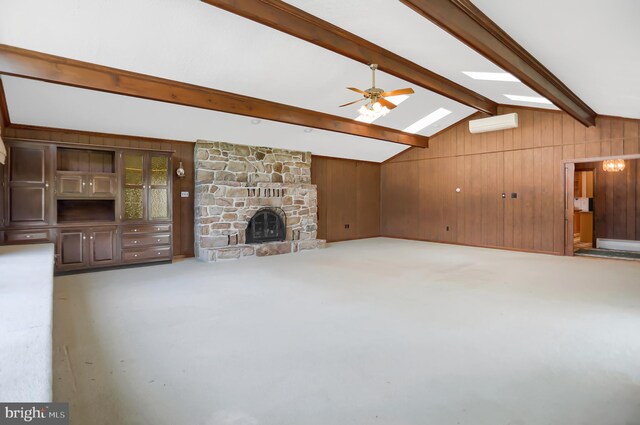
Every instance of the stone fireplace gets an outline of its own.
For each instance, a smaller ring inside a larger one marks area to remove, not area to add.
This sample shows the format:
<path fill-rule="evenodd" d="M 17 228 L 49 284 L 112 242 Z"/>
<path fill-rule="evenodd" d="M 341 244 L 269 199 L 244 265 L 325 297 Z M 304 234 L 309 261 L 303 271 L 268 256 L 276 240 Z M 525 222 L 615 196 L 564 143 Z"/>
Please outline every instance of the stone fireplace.
<path fill-rule="evenodd" d="M 225 259 L 235 259 L 253 255 L 260 256 L 299 252 L 324 247 L 325 241 L 317 239 L 317 187 L 311 184 L 311 153 L 216 142 L 197 141 L 195 148 L 195 254 L 201 260 L 210 262 Z"/>

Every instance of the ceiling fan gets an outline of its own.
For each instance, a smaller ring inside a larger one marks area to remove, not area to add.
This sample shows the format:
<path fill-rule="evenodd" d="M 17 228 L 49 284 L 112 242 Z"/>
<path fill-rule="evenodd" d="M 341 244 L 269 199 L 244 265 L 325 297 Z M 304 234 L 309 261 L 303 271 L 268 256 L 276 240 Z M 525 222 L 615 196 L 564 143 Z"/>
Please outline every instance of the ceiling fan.
<path fill-rule="evenodd" d="M 414 93 L 414 89 L 408 88 L 400 89 L 386 92 L 382 89 L 375 86 L 375 72 L 378 68 L 378 64 L 372 64 L 369 66 L 372 71 L 372 87 L 365 90 L 350 87 L 346 88 L 362 95 L 363 95 L 363 98 L 339 106 L 341 107 L 348 106 L 365 100 L 369 101 L 358 110 L 363 115 L 375 114 L 378 116 L 387 114 L 390 110 L 394 109 L 397 105 L 384 98 L 389 97 L 403 95 L 409 95 Z"/>

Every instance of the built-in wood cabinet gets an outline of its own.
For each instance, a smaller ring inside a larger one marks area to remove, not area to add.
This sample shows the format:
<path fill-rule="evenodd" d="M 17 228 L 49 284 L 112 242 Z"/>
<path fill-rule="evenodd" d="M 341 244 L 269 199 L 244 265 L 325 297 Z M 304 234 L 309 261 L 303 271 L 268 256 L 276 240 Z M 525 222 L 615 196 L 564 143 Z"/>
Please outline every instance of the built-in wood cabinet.
<path fill-rule="evenodd" d="M 56 265 L 58 270 L 62 271 L 67 270 L 82 269 L 92 267 L 97 267 L 112 266 L 118 264 L 117 236 L 118 230 L 117 226 L 104 226 L 106 227 L 86 228 L 64 228 L 58 230 Z"/>
<path fill-rule="evenodd" d="M 51 220 L 51 210 L 50 183 L 52 170 L 51 165 L 51 147 L 47 145 L 26 142 L 19 144 L 8 143 L 7 180 L 7 226 L 41 226 L 48 225 Z"/>
<path fill-rule="evenodd" d="M 56 242 L 56 270 L 61 272 L 154 261 L 166 261 L 172 259 L 172 179 L 171 152 L 108 148 L 47 143 L 37 143 L 18 140 L 7 140 L 8 162 L 3 171 L 4 183 L 2 193 L 4 201 L 0 237 L 0 243 L 10 244 Z"/>
<path fill-rule="evenodd" d="M 171 156 L 164 154 L 150 153 L 124 152 L 122 158 L 123 191 L 124 195 L 122 206 L 122 220 L 130 222 L 141 221 L 162 221 L 171 219 L 171 189 L 170 184 Z"/>
<path fill-rule="evenodd" d="M 82 174 L 71 172 L 64 172 L 58 171 L 56 174 L 56 196 L 58 199 L 63 198 L 114 198 L 117 196 L 117 178 L 115 173 L 111 174 Z"/>

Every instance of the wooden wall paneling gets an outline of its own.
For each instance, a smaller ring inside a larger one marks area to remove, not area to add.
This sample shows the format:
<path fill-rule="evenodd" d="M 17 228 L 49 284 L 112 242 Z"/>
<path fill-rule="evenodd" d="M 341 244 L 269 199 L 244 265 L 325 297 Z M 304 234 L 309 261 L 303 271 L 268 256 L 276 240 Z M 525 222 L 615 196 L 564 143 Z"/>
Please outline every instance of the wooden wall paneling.
<path fill-rule="evenodd" d="M 553 202 L 554 196 L 554 180 L 555 168 L 553 148 L 552 145 L 541 149 L 541 188 L 540 197 L 541 219 L 540 224 L 535 231 L 540 234 L 540 250 L 546 252 L 554 252 L 553 231 L 548 232 L 554 228 L 554 216 L 553 212 L 554 208 Z"/>
<path fill-rule="evenodd" d="M 330 241 L 338 241 L 379 236 L 381 231 L 380 226 L 380 219 L 385 213 L 381 208 L 381 190 L 385 192 L 381 185 L 381 164 L 343 159 L 313 156 L 312 165 L 312 183 L 317 186 L 318 194 L 318 237 Z M 348 224 L 349 228 L 344 227 Z"/>
<path fill-rule="evenodd" d="M 535 199 L 533 163 L 534 159 L 534 149 L 522 150 L 523 163 L 522 184 L 522 213 L 523 243 L 522 248 L 532 250 L 534 246 L 534 211 Z"/>
<path fill-rule="evenodd" d="M 574 251 L 574 210 L 573 206 L 574 194 L 574 185 L 575 163 L 566 163 L 564 167 L 565 177 L 564 215 L 563 220 L 565 228 L 564 247 L 564 254 L 572 256 Z"/>
<path fill-rule="evenodd" d="M 482 245 L 482 181 L 481 177 L 482 169 L 482 159 L 481 155 L 474 155 L 471 159 L 471 166 L 469 170 L 471 181 L 471 210 L 475 212 L 471 215 L 471 223 L 470 227 L 471 231 L 471 236 L 470 243 L 477 245 Z"/>
<path fill-rule="evenodd" d="M 637 206 L 636 206 L 640 188 L 636 183 L 637 179 L 638 166 L 639 160 L 627 161 L 626 186 L 627 190 L 626 197 L 627 202 L 626 209 L 626 238 L 634 240 L 640 240 L 640 235 L 636 231 L 636 216 L 638 213 Z"/>
<path fill-rule="evenodd" d="M 434 201 L 431 191 L 436 186 L 433 180 L 433 167 L 429 165 L 434 160 L 427 160 L 417 162 L 418 172 L 418 198 L 416 207 L 418 210 L 417 215 L 419 219 L 418 223 L 417 234 L 417 238 L 428 240 L 432 237 L 431 232 L 431 228 L 434 224 L 435 220 L 431 212 Z"/>
<path fill-rule="evenodd" d="M 542 235 L 543 231 L 542 224 L 542 188 L 543 190 L 542 181 L 542 148 L 535 148 L 533 151 L 533 178 L 532 182 L 533 194 L 533 249 L 540 252 L 542 249 Z"/>
<path fill-rule="evenodd" d="M 629 155 L 640 154 L 637 141 L 640 121 L 609 117 L 598 117 L 597 127 L 585 128 L 575 120 L 561 112 L 501 106 L 500 113 L 519 112 L 522 125 L 517 129 L 496 133 L 494 153 L 494 135 L 473 135 L 468 132 L 467 121 L 460 122 L 453 128 L 431 138 L 432 149 L 420 150 L 420 155 L 400 155 L 393 161 L 402 165 L 391 170 L 384 164 L 380 183 L 383 188 L 381 230 L 383 235 L 400 236 L 408 233 L 406 237 L 448 241 L 449 236 L 457 243 L 475 245 L 495 244 L 495 246 L 561 254 L 565 249 L 565 175 L 563 162 L 586 157 L 598 157 L 615 149 Z M 603 222 L 596 221 L 596 234 L 607 235 L 614 231 L 628 235 L 639 230 L 637 187 L 630 187 L 629 180 L 639 180 L 637 167 L 628 166 L 636 174 L 620 176 L 625 182 L 616 190 L 595 200 L 596 209 L 604 212 Z M 419 205 L 414 214 L 429 223 L 420 223 L 419 231 L 409 232 L 410 225 L 400 224 L 412 220 L 395 205 L 406 197 L 401 195 L 387 196 L 391 185 L 397 190 L 417 193 Z M 596 187 L 606 192 L 614 182 L 612 174 L 597 175 Z M 416 164 L 419 170 L 420 184 L 411 186 L 411 164 Z M 455 217 L 455 232 L 449 235 L 442 229 Z M 432 210 L 429 201 L 437 198 L 441 206 Z M 499 199 L 503 190 L 507 198 L 501 203 L 491 203 L 495 198 Z M 449 193 L 460 185 L 463 192 L 450 197 Z M 611 142 L 623 138 L 622 147 Z M 511 192 L 518 193 L 518 199 L 511 199 Z M 496 227 L 490 219 L 495 211 Z M 627 206 L 618 210 L 617 205 Z"/>
<path fill-rule="evenodd" d="M 565 172 L 562 163 L 562 146 L 554 146 L 554 159 L 553 163 L 554 167 L 553 175 L 554 173 L 553 199 L 552 206 L 554 213 L 553 217 L 554 229 L 553 233 L 554 243 L 554 252 L 559 253 L 563 253 L 564 248 L 565 228 L 564 214 L 565 178 Z"/>
<path fill-rule="evenodd" d="M 362 238 L 380 236 L 380 165 L 378 164 L 363 162 L 358 162 L 355 164 L 357 177 L 356 186 L 356 220 L 355 224 L 357 231 L 356 238 Z"/>
<path fill-rule="evenodd" d="M 513 151 L 505 151 L 503 159 L 504 163 L 503 167 L 504 173 L 503 185 L 501 189 L 505 194 L 505 199 L 503 200 L 504 218 L 503 228 L 504 236 L 504 243 L 502 246 L 510 248 L 514 248 L 514 204 L 511 196 L 514 186 L 514 155 Z"/>
<path fill-rule="evenodd" d="M 635 120 L 624 120 L 624 154 L 633 154 L 639 152 L 639 146 L 640 142 L 639 138 L 640 128 L 639 130 L 640 124 Z"/>
<path fill-rule="evenodd" d="M 627 176 L 630 172 L 626 167 L 623 172 L 617 173 L 612 173 L 613 183 L 612 189 L 613 191 L 613 239 L 627 239 L 626 227 L 627 209 Z"/>
<path fill-rule="evenodd" d="M 457 231 L 456 227 L 457 221 L 455 182 L 456 178 L 456 158 L 453 156 L 441 159 L 441 172 L 445 179 L 442 186 L 443 187 L 441 209 L 442 210 L 440 228 L 443 233 L 442 241 L 449 242 L 454 242 L 458 239 L 456 235 Z M 452 142 L 450 146 L 456 146 Z"/>
<path fill-rule="evenodd" d="M 514 151 L 513 160 L 514 161 L 513 166 L 514 173 L 513 180 L 513 184 L 509 198 L 510 201 L 513 205 L 513 211 L 514 229 L 513 234 L 514 248 L 523 249 L 523 232 L 524 234 L 522 203 L 523 194 L 522 185 L 522 166 L 523 162 L 522 159 L 524 151 L 518 150 Z M 515 193 L 518 198 L 512 198 L 511 193 Z"/>
<path fill-rule="evenodd" d="M 312 184 L 317 185 L 317 223 L 318 227 L 317 234 L 319 239 L 327 239 L 326 216 L 326 199 L 327 197 L 326 192 L 329 190 L 327 182 L 327 174 L 325 170 L 326 161 L 324 158 L 312 157 L 311 172 Z"/>
<path fill-rule="evenodd" d="M 497 205 L 496 222 L 496 242 L 495 246 L 504 246 L 504 236 L 505 230 L 504 226 L 505 218 L 505 210 L 506 198 L 502 198 L 502 194 L 504 191 L 504 178 L 505 171 L 504 152 L 498 152 L 496 155 L 496 170 L 497 174 L 496 179 L 496 186 L 494 192 L 494 198 Z"/>
<path fill-rule="evenodd" d="M 461 188 L 460 192 L 455 194 L 456 202 L 455 204 L 456 208 L 456 225 L 455 234 L 457 243 L 463 243 L 465 240 L 465 214 L 466 216 L 465 204 L 466 191 L 465 184 L 465 162 L 466 158 L 464 155 L 456 156 L 456 176 L 454 188 Z"/>

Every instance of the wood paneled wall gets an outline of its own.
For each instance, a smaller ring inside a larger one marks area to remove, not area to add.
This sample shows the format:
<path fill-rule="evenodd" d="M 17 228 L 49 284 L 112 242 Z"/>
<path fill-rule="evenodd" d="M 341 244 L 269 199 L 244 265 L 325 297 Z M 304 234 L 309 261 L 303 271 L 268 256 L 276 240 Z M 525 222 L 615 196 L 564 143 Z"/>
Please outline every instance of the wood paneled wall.
<path fill-rule="evenodd" d="M 517 129 L 480 134 L 469 134 L 467 121 L 463 121 L 430 139 L 430 149 L 412 148 L 381 166 L 381 234 L 385 236 L 544 252 L 562 254 L 564 239 L 564 174 L 563 161 L 608 156 L 639 154 L 639 120 L 605 117 L 598 117 L 596 126 L 587 128 L 565 113 L 527 108 L 500 107 L 499 113 L 518 112 L 520 125 Z M 511 193 L 517 193 L 517 198 L 511 198 Z"/>
<path fill-rule="evenodd" d="M 318 238 L 330 241 L 339 241 L 379 236 L 380 232 L 380 164 L 361 161 L 313 156 L 311 171 L 312 183 L 318 186 Z"/>
<path fill-rule="evenodd" d="M 621 239 L 632 240 L 640 240 L 640 160 L 626 160 L 625 170 L 617 173 L 605 172 L 602 168 L 602 162 L 576 164 L 576 170 L 590 170 L 595 169 L 594 200 L 594 216 L 595 238 Z"/>
<path fill-rule="evenodd" d="M 194 218 L 194 177 L 193 173 L 194 143 L 163 140 L 98 134 L 73 131 L 60 131 L 52 129 L 23 128 L 13 125 L 3 131 L 3 136 L 10 137 L 43 141 L 73 143 L 108 146 L 168 150 L 174 150 L 173 161 L 174 170 L 178 167 L 179 162 L 182 161 L 187 175 L 182 179 L 177 178 L 174 171 L 173 189 L 173 226 L 174 230 L 173 245 L 174 256 L 184 256 L 189 257 L 193 256 Z M 180 198 L 180 191 L 189 191 L 189 198 Z"/>

